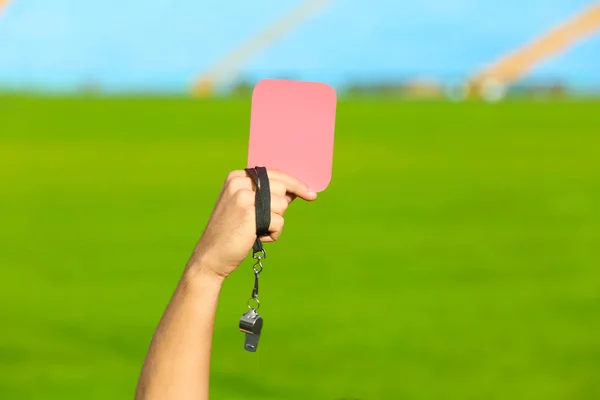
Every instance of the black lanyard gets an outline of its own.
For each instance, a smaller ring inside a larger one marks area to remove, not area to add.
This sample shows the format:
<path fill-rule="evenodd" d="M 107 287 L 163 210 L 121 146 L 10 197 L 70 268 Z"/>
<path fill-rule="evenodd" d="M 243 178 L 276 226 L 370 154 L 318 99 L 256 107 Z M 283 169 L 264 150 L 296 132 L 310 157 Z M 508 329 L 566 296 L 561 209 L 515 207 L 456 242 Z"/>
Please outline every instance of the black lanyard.
<path fill-rule="evenodd" d="M 263 269 L 262 260 L 266 258 L 266 252 L 260 239 L 261 236 L 269 235 L 269 229 L 271 217 L 271 198 L 269 181 L 266 168 L 262 167 L 246 168 L 245 170 L 253 181 L 256 189 L 255 203 L 256 213 L 256 239 L 252 249 L 253 253 L 252 256 L 256 261 L 253 267 L 254 277 L 254 284 L 251 296 L 248 302 L 249 311 L 243 314 L 239 323 L 239 329 L 246 334 L 244 347 L 247 351 L 256 352 L 263 324 L 263 320 L 257 311 L 260 305 L 258 298 L 259 280 L 259 276 Z"/>

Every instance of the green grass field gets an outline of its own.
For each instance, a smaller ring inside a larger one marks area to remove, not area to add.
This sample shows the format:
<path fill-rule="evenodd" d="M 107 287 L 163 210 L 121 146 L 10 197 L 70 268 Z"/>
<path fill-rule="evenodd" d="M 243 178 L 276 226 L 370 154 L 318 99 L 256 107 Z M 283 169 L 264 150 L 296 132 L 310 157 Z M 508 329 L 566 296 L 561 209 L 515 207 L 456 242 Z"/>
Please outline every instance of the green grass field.
<path fill-rule="evenodd" d="M 457 104 L 354 100 L 339 103 L 333 182 L 315 204 L 297 203 L 289 209 L 283 239 L 271 246 L 261 279 L 261 312 L 266 322 L 258 354 L 245 353 L 237 324 L 252 288 L 251 262 L 246 262 L 225 284 L 217 317 L 212 370 L 212 399 L 246 399 L 599 399 L 600 392 L 600 103 L 551 103 Z M 0 399 L 131 399 L 151 335 L 205 224 L 227 171 L 245 167 L 250 103 L 244 100 L 202 101 L 169 99 L 37 99 L 10 97 L 0 99 Z"/>

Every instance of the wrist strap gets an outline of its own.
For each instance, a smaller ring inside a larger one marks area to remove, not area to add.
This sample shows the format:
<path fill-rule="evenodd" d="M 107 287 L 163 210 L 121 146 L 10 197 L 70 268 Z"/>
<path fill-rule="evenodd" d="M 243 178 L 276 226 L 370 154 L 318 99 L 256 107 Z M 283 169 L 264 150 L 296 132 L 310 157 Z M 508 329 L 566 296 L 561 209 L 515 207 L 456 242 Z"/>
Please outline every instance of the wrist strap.
<path fill-rule="evenodd" d="M 245 170 L 254 182 L 256 189 L 256 197 L 255 201 L 256 215 L 256 231 L 257 237 L 253 247 L 253 255 L 262 251 L 266 256 L 260 237 L 265 236 L 269 234 L 269 228 L 271 220 L 271 198 L 269 181 L 267 171 L 265 167 L 256 167 L 254 168 L 246 168 Z"/>

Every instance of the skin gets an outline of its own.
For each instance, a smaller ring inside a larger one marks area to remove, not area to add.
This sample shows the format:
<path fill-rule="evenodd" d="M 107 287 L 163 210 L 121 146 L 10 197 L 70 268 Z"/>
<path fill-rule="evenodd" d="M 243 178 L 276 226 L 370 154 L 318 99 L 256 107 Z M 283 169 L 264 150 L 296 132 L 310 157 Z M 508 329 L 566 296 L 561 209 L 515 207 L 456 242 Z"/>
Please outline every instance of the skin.
<path fill-rule="evenodd" d="M 153 337 L 139 380 L 135 399 L 140 400 L 184 400 L 189 399 L 204 400 L 209 398 L 209 372 L 213 330 L 218 299 L 223 282 L 248 256 L 256 237 L 254 184 L 244 171 L 233 171 L 228 175 L 206 227 L 188 263 Z M 293 177 L 277 170 L 268 170 L 271 192 L 271 223 L 268 236 L 261 237 L 262 242 L 274 242 L 280 237 L 284 223 L 284 215 L 290 203 L 297 197 L 312 202 L 318 195 L 309 189 L 307 185 Z"/>

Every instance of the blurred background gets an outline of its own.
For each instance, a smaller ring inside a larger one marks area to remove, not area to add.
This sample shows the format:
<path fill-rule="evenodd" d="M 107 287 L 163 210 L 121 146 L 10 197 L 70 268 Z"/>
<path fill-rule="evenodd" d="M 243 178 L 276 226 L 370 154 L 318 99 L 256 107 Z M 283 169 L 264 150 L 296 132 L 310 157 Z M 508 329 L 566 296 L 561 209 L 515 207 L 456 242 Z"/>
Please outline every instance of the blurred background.
<path fill-rule="evenodd" d="M 211 399 L 600 399 L 600 3 L 596 1 L 522 1 L 428 0 L 419 2 L 336 0 L 226 2 L 206 4 L 198 1 L 0 0 L 0 346 L 0 399 L 131 399 L 150 338 L 210 213 L 227 172 L 246 166 L 251 88 L 264 77 L 328 82 L 339 92 L 333 181 L 315 204 L 294 204 L 286 218 L 286 230 L 279 243 L 270 246 L 261 282 L 261 313 L 267 322 L 258 354 L 245 353 L 237 325 L 252 285 L 251 263 L 247 262 L 225 283 L 215 323 Z"/>

